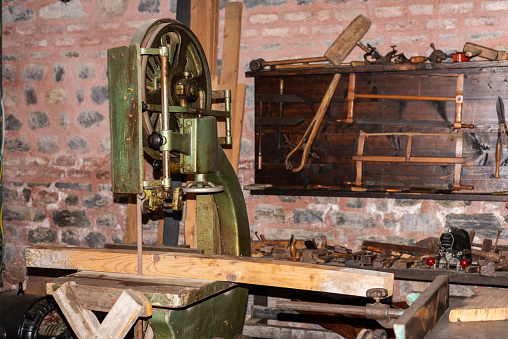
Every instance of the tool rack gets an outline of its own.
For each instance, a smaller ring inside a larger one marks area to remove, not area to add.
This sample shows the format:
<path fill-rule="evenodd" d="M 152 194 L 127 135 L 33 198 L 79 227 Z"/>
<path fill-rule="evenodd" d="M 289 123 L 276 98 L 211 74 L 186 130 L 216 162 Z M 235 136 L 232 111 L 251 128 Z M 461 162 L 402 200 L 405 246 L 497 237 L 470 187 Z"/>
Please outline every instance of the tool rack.
<path fill-rule="evenodd" d="M 508 61 L 477 61 L 458 63 L 436 63 L 351 66 L 291 69 L 270 69 L 248 72 L 246 77 L 253 77 L 255 82 L 255 134 L 256 170 L 252 194 L 313 195 L 327 196 L 382 197 L 507 201 L 504 191 L 508 191 L 508 151 L 501 160 L 500 177 L 495 179 L 496 164 L 495 157 L 497 136 L 499 125 L 496 110 L 497 97 L 508 98 Z M 322 121 L 316 138 L 311 145 L 303 144 L 291 159 L 295 165 L 300 163 L 303 149 L 309 150 L 309 155 L 299 172 L 287 170 L 286 158 L 302 138 L 312 122 L 335 74 L 342 74 L 341 78 Z M 370 139 L 378 135 L 388 142 L 362 144 L 362 138 Z M 416 142 L 420 135 L 437 136 L 426 142 Z M 284 90 L 280 91 L 280 83 L 284 83 Z"/>

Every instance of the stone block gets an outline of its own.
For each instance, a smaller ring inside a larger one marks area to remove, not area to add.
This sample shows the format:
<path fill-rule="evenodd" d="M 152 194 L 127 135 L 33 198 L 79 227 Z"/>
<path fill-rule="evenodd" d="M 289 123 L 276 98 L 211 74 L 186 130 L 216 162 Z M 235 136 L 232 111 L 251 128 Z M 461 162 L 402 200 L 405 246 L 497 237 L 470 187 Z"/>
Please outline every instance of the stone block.
<path fill-rule="evenodd" d="M 112 213 L 105 213 L 107 214 L 102 214 L 98 216 L 97 221 L 97 226 L 101 227 L 114 228 L 118 225 L 118 221 L 116 215 Z"/>
<path fill-rule="evenodd" d="M 148 13 L 152 14 L 159 13 L 160 11 L 160 0 L 140 0 L 138 6 L 138 12 L 143 13 Z"/>
<path fill-rule="evenodd" d="M 54 88 L 46 95 L 46 99 L 47 103 L 52 104 L 57 104 L 61 102 L 67 101 L 69 99 L 69 95 L 67 91 L 63 88 L 59 87 L 55 88 Z"/>
<path fill-rule="evenodd" d="M 11 83 L 13 82 L 16 76 L 16 69 L 13 65 L 5 64 L 2 67 L 2 78 Z"/>
<path fill-rule="evenodd" d="M 20 74 L 22 82 L 37 82 L 41 81 L 44 77 L 46 73 L 46 68 L 44 65 L 32 64 L 28 64 L 21 70 Z"/>
<path fill-rule="evenodd" d="M 83 7 L 80 0 L 72 0 L 74 1 L 65 2 L 59 1 L 43 7 L 39 11 L 39 17 L 43 19 L 64 19 L 77 18 L 88 17 L 88 14 Z"/>
<path fill-rule="evenodd" d="M 53 211 L 53 223 L 60 227 L 78 227 L 85 228 L 90 226 L 90 223 L 88 219 L 84 210 L 72 210 L 65 209 L 61 210 Z"/>
<path fill-rule="evenodd" d="M 50 126 L 50 121 L 49 117 L 46 112 L 40 111 L 34 111 L 36 112 L 31 112 L 28 117 L 28 126 L 33 130 L 39 129 Z"/>
<path fill-rule="evenodd" d="M 269 204 L 261 203 L 255 209 L 255 219 L 261 222 L 272 223 L 285 223 L 285 216 L 283 207 Z"/>
<path fill-rule="evenodd" d="M 65 205 L 72 206 L 77 206 L 79 203 L 79 198 L 78 196 L 73 194 L 69 194 L 65 199 L 64 201 Z"/>
<path fill-rule="evenodd" d="M 22 136 L 11 139 L 6 139 L 5 146 L 6 150 L 7 150 L 11 152 L 27 152 L 31 149 L 31 145 L 30 140 L 26 137 Z"/>
<path fill-rule="evenodd" d="M 23 125 L 21 121 L 12 114 L 7 114 L 5 119 L 5 123 L 6 123 L 5 127 L 7 131 L 17 131 L 21 129 L 22 125 Z"/>
<path fill-rule="evenodd" d="M 421 214 L 409 214 L 405 215 L 401 221 L 401 225 L 403 229 L 407 231 L 431 234 L 439 234 L 440 230 L 439 223 L 435 216 L 426 212 Z"/>
<path fill-rule="evenodd" d="M 84 243 L 91 248 L 103 248 L 105 243 L 106 243 L 106 236 L 103 234 L 99 232 L 91 232 L 86 235 Z"/>
<path fill-rule="evenodd" d="M 74 135 L 69 138 L 69 139 L 67 143 L 69 150 L 79 153 L 86 153 L 89 149 L 90 145 L 87 140 L 82 137 L 79 135 Z"/>
<path fill-rule="evenodd" d="M 309 209 L 294 209 L 293 212 L 293 222 L 296 223 L 322 223 L 323 221 L 323 212 Z"/>
<path fill-rule="evenodd" d="M 31 243 L 54 243 L 57 239 L 57 231 L 51 228 L 43 227 L 39 227 L 37 228 L 28 230 L 28 241 Z"/>
<path fill-rule="evenodd" d="M 338 211 L 340 212 L 335 212 L 331 214 L 332 221 L 332 225 L 336 227 L 343 228 L 362 229 L 369 228 L 377 226 L 377 222 L 375 218 L 371 216 L 362 213 L 354 212 L 348 212 Z"/>
<path fill-rule="evenodd" d="M 45 220 L 46 216 L 44 209 L 36 207 L 30 207 L 15 205 L 5 205 L 3 213 L 3 219 L 9 221 L 28 221 L 39 222 Z"/>
<path fill-rule="evenodd" d="M 289 1 L 287 0 L 244 0 L 243 3 L 246 9 L 254 8 L 260 6 L 266 7 L 267 6 L 280 6 L 285 4 Z"/>
<path fill-rule="evenodd" d="M 66 230 L 62 232 L 61 239 L 62 242 L 72 246 L 79 246 L 81 243 L 79 235 L 76 231 L 72 230 Z"/>
<path fill-rule="evenodd" d="M 91 110 L 87 111 L 81 111 L 78 115 L 77 120 L 79 124 L 80 125 L 85 128 L 89 128 L 93 126 L 100 126 L 101 122 L 105 119 L 104 115 L 95 110 Z"/>
<path fill-rule="evenodd" d="M 35 15 L 32 9 L 21 6 L 10 6 L 2 7 L 2 22 L 5 23 L 32 21 L 35 19 Z"/>
<path fill-rule="evenodd" d="M 54 153 L 59 150 L 58 145 L 58 137 L 56 136 L 41 136 L 38 140 L 38 151 L 41 153 Z"/>
<path fill-rule="evenodd" d="M 79 190 L 86 191 L 91 191 L 92 187 L 92 185 L 91 184 L 77 183 L 72 183 L 56 182 L 55 185 L 56 188 L 63 189 Z"/>
<path fill-rule="evenodd" d="M 31 85 L 27 85 L 26 87 L 25 85 L 24 92 L 25 102 L 27 106 L 31 105 L 35 105 L 39 102 L 38 101 L 36 90 L 36 86 Z"/>
<path fill-rule="evenodd" d="M 84 207 L 91 208 L 102 208 L 106 207 L 112 203 L 113 202 L 112 195 L 110 194 L 100 193 L 102 194 L 94 193 L 96 194 L 91 194 L 86 196 L 82 199 L 82 203 Z"/>
<path fill-rule="evenodd" d="M 109 100 L 109 95 L 108 86 L 93 86 L 91 89 L 91 95 L 92 103 L 96 104 L 97 105 L 101 105 L 108 102 Z"/>
<path fill-rule="evenodd" d="M 504 229 L 495 215 L 490 213 L 480 213 L 478 214 L 448 214 L 446 217 L 445 226 L 446 228 L 453 227 L 464 229 L 468 232 L 475 229 L 476 236 L 480 238 L 486 238 L 495 239 L 497 236 L 497 229 Z M 500 234 L 500 239 L 507 239 L 508 235 L 506 231 Z"/>

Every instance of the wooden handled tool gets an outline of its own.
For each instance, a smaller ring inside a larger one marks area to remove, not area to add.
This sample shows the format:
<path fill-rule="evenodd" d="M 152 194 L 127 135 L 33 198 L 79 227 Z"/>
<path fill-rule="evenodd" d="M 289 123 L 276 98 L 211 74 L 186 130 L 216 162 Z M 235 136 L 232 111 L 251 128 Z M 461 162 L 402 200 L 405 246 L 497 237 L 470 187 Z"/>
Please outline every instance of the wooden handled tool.
<path fill-rule="evenodd" d="M 508 60 L 508 52 L 504 51 L 499 51 L 494 49 L 479 45 L 468 42 L 466 42 L 463 49 L 467 57 L 479 56 L 491 60 Z M 480 53 L 477 52 L 480 51 Z"/>
<path fill-rule="evenodd" d="M 306 162 L 310 150 L 314 140 L 319 130 L 322 121 L 334 94 L 342 74 L 335 74 L 322 101 L 316 114 L 300 141 L 296 146 L 285 158 L 285 165 L 286 169 L 296 172 L 302 170 Z M 367 17 L 360 15 L 354 19 L 335 41 L 330 48 L 326 51 L 325 56 L 331 62 L 335 65 L 339 65 L 351 52 L 368 30 L 370 28 L 371 22 Z M 297 168 L 293 169 L 290 159 L 292 156 L 304 143 L 305 145 L 300 164 Z"/>
<path fill-rule="evenodd" d="M 349 54 L 356 44 L 357 45 L 366 52 L 370 52 L 370 49 L 364 45 L 360 41 L 356 41 L 352 46 L 344 43 L 344 39 L 343 37 L 345 30 L 326 51 L 323 57 L 314 57 L 272 61 L 266 61 L 261 58 L 253 60 L 249 63 L 249 68 L 253 71 L 257 71 L 262 69 L 267 66 L 303 64 L 322 62 L 330 61 L 335 66 L 339 67 L 344 59 L 342 56 L 345 53 Z M 354 32 L 362 32 L 367 25 L 367 30 L 370 28 L 371 22 L 368 18 L 362 15 L 360 15 L 354 19 L 346 29 L 351 33 L 348 34 L 354 34 Z M 366 30 L 361 36 L 365 35 Z"/>

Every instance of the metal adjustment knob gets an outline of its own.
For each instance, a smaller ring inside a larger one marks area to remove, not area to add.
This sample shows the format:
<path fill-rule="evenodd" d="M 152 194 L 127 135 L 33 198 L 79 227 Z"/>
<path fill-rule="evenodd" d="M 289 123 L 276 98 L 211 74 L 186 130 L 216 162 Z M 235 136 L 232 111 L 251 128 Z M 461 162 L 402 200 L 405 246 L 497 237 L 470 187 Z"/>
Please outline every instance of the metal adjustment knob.
<path fill-rule="evenodd" d="M 161 134 L 160 134 L 156 132 L 152 132 L 148 137 L 148 146 L 155 150 L 159 150 L 160 146 L 162 146 L 164 142 L 164 139 Z"/>
<path fill-rule="evenodd" d="M 154 172 L 158 172 L 162 171 L 163 167 L 163 165 L 162 161 L 158 160 L 154 160 L 152 163 L 152 167 Z"/>
<path fill-rule="evenodd" d="M 382 299 L 386 298 L 388 296 L 388 292 L 386 289 L 382 288 L 373 288 L 366 291 L 366 296 L 370 298 L 373 298 L 376 302 L 377 303 Z"/>

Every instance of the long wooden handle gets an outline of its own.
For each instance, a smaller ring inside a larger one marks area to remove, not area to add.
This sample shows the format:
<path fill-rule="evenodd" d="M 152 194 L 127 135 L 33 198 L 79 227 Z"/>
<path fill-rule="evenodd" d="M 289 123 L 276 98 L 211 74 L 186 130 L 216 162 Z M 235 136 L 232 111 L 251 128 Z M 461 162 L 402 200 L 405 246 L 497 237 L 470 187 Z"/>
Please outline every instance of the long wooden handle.
<path fill-rule="evenodd" d="M 341 74 L 335 74 L 327 90 L 314 119 L 314 123 L 312 127 L 312 130 L 304 148 L 301 161 L 300 166 L 292 170 L 292 172 L 298 172 L 302 170 L 307 160 L 310 149 L 315 138 L 318 132 L 325 114 L 337 87 L 341 77 Z"/>
<path fill-rule="evenodd" d="M 502 137 L 498 137 L 496 145 L 496 151 L 495 155 L 496 163 L 495 173 L 494 177 L 497 178 L 501 177 L 500 176 L 499 174 L 501 157 L 502 149 Z"/>

